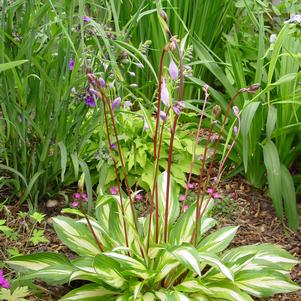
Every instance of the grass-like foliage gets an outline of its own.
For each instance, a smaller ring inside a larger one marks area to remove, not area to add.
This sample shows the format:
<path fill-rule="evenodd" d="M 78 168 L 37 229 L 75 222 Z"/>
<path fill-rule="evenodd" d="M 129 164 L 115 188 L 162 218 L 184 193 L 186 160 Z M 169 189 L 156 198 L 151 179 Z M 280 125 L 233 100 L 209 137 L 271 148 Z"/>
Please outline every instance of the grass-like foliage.
<path fill-rule="evenodd" d="M 92 71 L 87 74 L 89 83 L 101 100 L 104 112 L 104 123 L 109 147 L 115 170 L 118 194 L 114 195 L 100 194 L 95 205 L 95 217 L 89 216 L 81 210 L 72 210 L 80 219 L 59 216 L 54 218 L 53 223 L 56 232 L 61 241 L 78 256 L 70 260 L 65 255 L 50 253 L 42 253 L 13 257 L 7 263 L 22 273 L 22 279 L 32 280 L 37 278 L 52 284 L 62 284 L 77 280 L 89 282 L 63 296 L 60 301 L 75 300 L 88 301 L 99 300 L 159 300 L 163 301 L 184 300 L 216 301 L 220 300 L 239 301 L 253 301 L 251 296 L 266 297 L 282 292 L 292 292 L 300 288 L 287 277 L 288 272 L 298 262 L 292 255 L 278 247 L 269 244 L 246 246 L 227 250 L 237 231 L 237 227 L 226 227 L 213 231 L 216 221 L 210 217 L 213 200 L 214 191 L 222 173 L 224 161 L 222 161 L 217 177 L 213 179 L 211 175 L 213 162 L 230 110 L 236 98 L 242 93 L 256 93 L 259 87 L 257 84 L 239 90 L 229 103 L 211 156 L 209 166 L 205 167 L 206 160 L 213 129 L 217 124 L 218 108 L 214 108 L 216 120 L 212 120 L 204 150 L 195 201 L 188 207 L 179 205 L 179 198 L 171 172 L 173 148 L 178 119 L 183 109 L 183 96 L 184 76 L 183 59 L 178 40 L 172 35 L 167 24 L 167 15 L 163 10 L 159 18 L 167 35 L 168 41 L 161 54 L 159 73 L 158 98 L 153 141 L 154 150 L 153 183 L 151 192 L 149 213 L 142 217 L 137 216 L 133 202 L 135 196 L 130 187 L 116 124 L 116 109 L 120 104 L 119 98 L 112 101 L 107 97 L 105 85 Z M 158 168 L 160 159 L 163 133 L 168 118 L 170 122 L 170 135 L 166 172 L 160 173 Z M 169 70 L 170 78 L 162 77 L 163 63 L 167 55 L 176 52 L 180 63 L 180 68 L 171 62 Z M 177 101 L 172 103 L 167 84 L 171 80 L 179 80 Z M 114 138 L 124 180 L 122 183 L 112 144 Z M 239 124 L 234 131 L 237 138 L 240 127 L 239 110 L 235 105 L 232 110 Z M 204 86 L 205 99 L 209 98 L 208 86 Z M 227 151 L 227 158 L 234 144 Z M 126 194 L 121 188 L 125 187 Z M 201 113 L 200 125 L 203 117 Z"/>

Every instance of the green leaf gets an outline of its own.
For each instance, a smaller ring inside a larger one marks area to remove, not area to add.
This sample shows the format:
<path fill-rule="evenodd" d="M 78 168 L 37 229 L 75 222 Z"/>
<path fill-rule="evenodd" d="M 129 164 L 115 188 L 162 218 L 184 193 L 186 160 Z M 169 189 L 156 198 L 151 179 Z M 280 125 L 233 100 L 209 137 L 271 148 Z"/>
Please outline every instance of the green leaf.
<path fill-rule="evenodd" d="M 6 63 L 0 64 L 0 72 L 2 72 L 16 67 L 29 61 L 27 60 L 17 60 L 19 61 L 14 61 Z"/>
<path fill-rule="evenodd" d="M 80 255 L 90 255 L 94 256 L 100 253 L 100 251 L 88 227 L 84 224 L 79 221 L 76 221 L 68 217 L 60 216 L 53 218 L 53 225 L 56 232 L 60 240 L 73 251 Z"/>
<path fill-rule="evenodd" d="M 94 284 L 88 284 L 84 285 L 79 288 L 73 290 L 60 299 L 59 301 L 77 301 L 75 300 L 82 301 L 106 301 L 110 300 L 110 296 L 118 295 L 119 293 L 115 291 L 109 290 L 101 286 Z"/>
<path fill-rule="evenodd" d="M 65 264 L 69 264 L 69 260 L 63 255 L 62 254 L 50 253 L 46 252 L 44 253 L 38 253 L 29 255 L 21 256 L 14 257 L 7 261 L 5 262 L 8 264 L 12 267 L 19 272 L 26 273 L 32 272 L 34 271 L 38 271 L 53 265 L 60 264 L 64 265 Z"/>
<path fill-rule="evenodd" d="M 299 286 L 290 280 L 285 276 L 281 273 L 272 270 L 268 270 L 266 274 L 261 271 L 242 271 L 235 276 L 235 282 L 239 288 L 245 291 L 251 295 L 258 297 L 267 297 L 272 296 L 278 293 L 287 293 L 299 290 L 300 288 Z"/>
<path fill-rule="evenodd" d="M 281 178 L 282 190 L 282 194 L 286 216 L 288 220 L 288 226 L 296 232 L 299 226 L 299 216 L 296 201 L 296 193 L 294 184 L 292 176 L 289 171 L 285 165 L 281 164 L 280 169 L 281 167 Z"/>
<path fill-rule="evenodd" d="M 238 226 L 228 226 L 222 228 L 218 230 L 201 240 L 201 241 L 198 245 L 198 251 L 201 252 L 207 251 L 208 252 L 217 253 L 221 252 L 227 248 L 235 236 L 236 233 L 238 229 Z"/>
<path fill-rule="evenodd" d="M 31 215 L 30 216 L 31 218 L 38 223 L 40 223 L 45 219 L 43 218 L 47 215 L 37 212 L 35 212 Z"/>
<path fill-rule="evenodd" d="M 282 197 L 281 178 L 280 161 L 277 149 L 274 143 L 269 139 L 263 146 L 264 163 L 267 170 L 267 174 L 269 187 L 269 192 L 272 199 L 274 207 L 276 211 L 278 217 L 282 222 L 283 218 L 283 210 Z"/>
<path fill-rule="evenodd" d="M 187 245 L 182 245 L 182 246 L 174 248 L 173 249 L 169 251 L 178 261 L 190 270 L 194 272 L 198 275 L 201 275 L 198 253 L 196 249 L 194 247 Z"/>
<path fill-rule="evenodd" d="M 268 139 L 271 139 L 271 136 L 276 124 L 277 118 L 277 110 L 275 106 L 271 105 L 269 108 L 267 119 L 266 128 L 266 134 Z"/>
<path fill-rule="evenodd" d="M 32 236 L 30 239 L 30 240 L 33 244 L 34 246 L 40 243 L 46 243 L 50 241 L 44 236 L 44 230 L 42 230 L 34 229 Z"/>
<path fill-rule="evenodd" d="M 0 291 L 0 298 L 1 300 L 16 301 L 27 301 L 27 299 L 25 299 L 30 293 L 27 286 L 23 286 L 25 287 L 17 287 L 13 292 L 13 293 L 8 289 L 4 289 L 3 287 Z"/>
<path fill-rule="evenodd" d="M 67 161 L 67 150 L 65 145 L 62 141 L 58 143 L 59 149 L 60 147 L 61 157 L 61 181 L 64 182 L 64 176 L 66 171 Z"/>

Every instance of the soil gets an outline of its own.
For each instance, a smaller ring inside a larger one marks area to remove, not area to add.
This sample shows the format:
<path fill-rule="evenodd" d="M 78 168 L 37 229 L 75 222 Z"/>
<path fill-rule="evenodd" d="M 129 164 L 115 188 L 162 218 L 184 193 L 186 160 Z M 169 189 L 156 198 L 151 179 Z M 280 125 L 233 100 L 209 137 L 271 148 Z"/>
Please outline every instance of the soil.
<path fill-rule="evenodd" d="M 260 243 L 274 243 L 279 245 L 295 256 L 301 259 L 301 233 L 300 229 L 296 233 L 281 224 L 275 216 L 271 201 L 266 195 L 264 191 L 253 189 L 243 178 L 237 177 L 220 184 L 219 192 L 223 195 L 223 199 L 217 202 L 215 214 L 219 221 L 219 226 L 232 225 L 239 225 L 240 227 L 234 240 L 231 246 L 236 246 Z M 62 198 L 54 208 L 48 208 L 44 205 L 40 208 L 40 212 L 44 212 L 47 216 L 44 221 L 36 226 L 36 228 L 45 230 L 45 236 L 50 242 L 33 246 L 27 243 L 31 225 L 29 219 L 26 223 L 16 214 L 21 210 L 26 212 L 27 208 L 19 208 L 16 206 L 9 206 L 0 208 L 0 219 L 7 219 L 7 225 L 16 230 L 20 233 L 20 237 L 16 241 L 8 240 L 0 233 L 0 264 L 1 262 L 1 257 L 7 258 L 7 249 L 16 247 L 21 253 L 26 254 L 41 251 L 52 251 L 63 253 L 70 257 L 75 256 L 66 247 L 61 244 L 54 232 L 51 223 L 51 217 L 59 214 L 61 208 L 66 207 L 65 202 Z M 40 292 L 39 297 L 35 296 L 31 296 L 29 300 L 34 301 L 40 301 L 44 300 L 53 301 L 57 300 L 70 289 L 63 286 L 50 287 L 41 282 L 35 282 Z M 263 301 L 301 301 L 301 291 L 289 294 L 282 294 L 266 299 L 253 299 Z M 301 265 L 297 265 L 291 273 L 291 279 L 301 286 Z M 6 274 L 13 278 L 13 271 L 5 270 Z M 299 201 L 299 210 L 301 213 L 301 205 Z M 73 283 L 75 288 L 78 283 Z"/>

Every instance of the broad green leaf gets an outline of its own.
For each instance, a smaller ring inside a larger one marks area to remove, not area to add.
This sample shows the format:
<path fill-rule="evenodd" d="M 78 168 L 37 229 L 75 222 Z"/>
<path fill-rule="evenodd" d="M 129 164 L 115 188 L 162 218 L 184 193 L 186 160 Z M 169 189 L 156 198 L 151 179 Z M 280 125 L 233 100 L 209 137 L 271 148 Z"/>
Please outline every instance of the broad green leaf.
<path fill-rule="evenodd" d="M 198 275 L 201 275 L 198 253 L 196 249 L 193 247 L 187 244 L 186 246 L 186 244 L 179 247 L 173 248 L 170 252 L 179 262 L 185 266 L 190 270 L 194 272 Z"/>
<path fill-rule="evenodd" d="M 277 119 L 277 110 L 275 106 L 271 105 L 269 108 L 267 119 L 266 128 L 266 134 L 268 139 L 270 139 L 273 131 L 274 130 Z"/>
<path fill-rule="evenodd" d="M 287 293 L 299 290 L 300 288 L 299 286 L 287 278 L 287 277 L 280 273 L 272 270 L 270 270 L 266 273 L 262 273 L 262 271 L 242 271 L 235 276 L 235 282 L 239 288 L 254 296 L 259 297 L 268 297 L 278 293 Z"/>
<path fill-rule="evenodd" d="M 272 199 L 274 207 L 276 211 L 278 217 L 282 222 L 283 218 L 283 214 L 282 193 L 281 178 L 280 161 L 277 149 L 274 143 L 269 139 L 263 146 L 264 163 L 267 170 L 267 174 L 269 187 L 269 192 Z"/>
<path fill-rule="evenodd" d="M 109 290 L 101 286 L 94 284 L 86 284 L 79 288 L 73 290 L 60 299 L 58 300 L 61 301 L 106 301 L 110 300 L 110 296 L 118 295 L 119 293 L 116 291 Z"/>
<path fill-rule="evenodd" d="M 203 239 L 201 241 L 198 245 L 198 251 L 201 252 L 207 251 L 208 252 L 217 253 L 221 252 L 227 248 L 233 239 L 238 229 L 238 227 L 232 226 L 228 226 L 220 229 L 209 235 Z"/>
<path fill-rule="evenodd" d="M 178 285 L 176 286 L 176 290 L 184 292 L 194 293 L 193 292 L 197 293 L 201 293 L 200 292 L 206 295 L 210 294 L 210 290 L 207 288 L 205 284 L 200 281 L 202 280 L 194 279 L 192 280 L 188 280 L 184 281 Z"/>
<path fill-rule="evenodd" d="M 27 273 L 35 271 L 39 271 L 45 268 L 49 267 L 53 265 L 62 265 L 69 264 L 69 260 L 63 255 L 62 254 L 50 253 L 47 252 L 43 253 L 38 253 L 29 255 L 19 256 L 14 257 L 7 261 L 5 262 L 14 268 L 16 270 L 23 273 Z"/>
<path fill-rule="evenodd" d="M 64 143 L 64 141 L 63 143 L 62 141 L 58 143 L 59 149 L 60 147 L 61 157 L 61 181 L 64 182 L 64 177 L 66 169 L 67 163 L 67 149 Z"/>
<path fill-rule="evenodd" d="M 230 280 L 233 281 L 234 279 L 233 275 L 230 269 L 221 262 L 221 261 L 216 255 L 208 253 L 209 252 L 199 252 L 198 254 L 201 261 L 201 262 L 203 261 L 211 266 L 215 267 L 226 277 Z"/>
<path fill-rule="evenodd" d="M 88 227 L 84 224 L 74 220 L 68 217 L 60 216 L 53 218 L 53 222 L 54 228 L 60 240 L 73 251 L 80 255 L 85 256 L 90 255 L 94 256 L 100 253 L 100 251 Z"/>

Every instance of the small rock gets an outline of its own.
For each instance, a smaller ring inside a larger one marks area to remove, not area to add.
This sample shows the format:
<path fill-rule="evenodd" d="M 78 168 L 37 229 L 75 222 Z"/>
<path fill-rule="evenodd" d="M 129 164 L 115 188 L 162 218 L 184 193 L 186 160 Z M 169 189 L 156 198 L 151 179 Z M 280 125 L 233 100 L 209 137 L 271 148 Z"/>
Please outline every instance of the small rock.
<path fill-rule="evenodd" d="M 58 205 L 58 201 L 57 200 L 49 199 L 48 201 L 47 199 L 46 206 L 48 208 L 52 208 L 57 206 Z"/>

